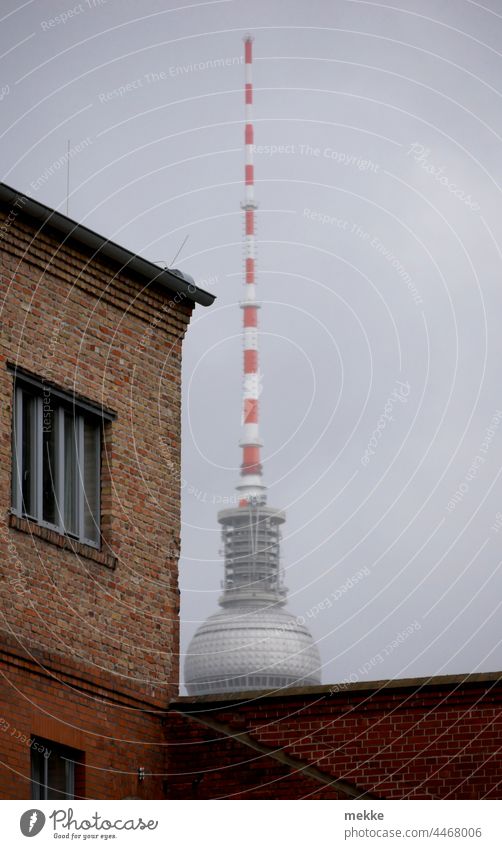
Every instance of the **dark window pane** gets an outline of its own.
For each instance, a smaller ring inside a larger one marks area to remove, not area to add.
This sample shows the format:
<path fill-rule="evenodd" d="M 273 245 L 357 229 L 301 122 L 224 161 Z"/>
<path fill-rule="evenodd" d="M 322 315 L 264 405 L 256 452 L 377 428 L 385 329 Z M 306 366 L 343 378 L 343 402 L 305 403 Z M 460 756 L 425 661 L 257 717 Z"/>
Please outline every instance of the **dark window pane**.
<path fill-rule="evenodd" d="M 22 480 L 22 512 L 34 517 L 36 514 L 36 399 L 23 392 L 22 425 L 22 466 L 21 470 Z"/>
<path fill-rule="evenodd" d="M 100 537 L 100 478 L 101 424 L 98 418 L 67 407 L 46 387 L 36 394 L 18 386 L 16 392 L 13 437 L 12 503 L 15 510 L 39 522 L 45 522 L 72 536 L 99 545 Z"/>
<path fill-rule="evenodd" d="M 65 531 L 78 536 L 78 508 L 77 489 L 79 477 L 77 443 L 77 421 L 73 413 L 65 412 L 64 417 L 64 519 Z"/>
<path fill-rule="evenodd" d="M 99 537 L 99 427 L 93 423 L 84 420 L 84 537 L 98 543 Z"/>
<path fill-rule="evenodd" d="M 53 524 L 57 523 L 56 485 L 57 477 L 56 471 L 57 465 L 57 418 L 56 411 L 51 407 L 50 396 L 43 396 L 43 406 L 42 444 L 43 448 L 43 490 L 42 494 L 43 508 L 43 520 Z"/>
<path fill-rule="evenodd" d="M 45 793 L 44 760 L 43 753 L 32 749 L 31 756 L 32 799 L 42 799 L 46 798 Z"/>
<path fill-rule="evenodd" d="M 69 786 L 68 776 L 69 766 L 67 759 L 63 758 L 59 753 L 52 751 L 48 759 L 47 799 L 62 799 L 73 796 L 73 787 Z"/>
<path fill-rule="evenodd" d="M 60 746 L 49 741 L 35 740 L 31 754 L 32 799 L 73 799 L 75 790 L 74 783 L 74 764 L 81 760 L 81 753 L 75 750 Z"/>

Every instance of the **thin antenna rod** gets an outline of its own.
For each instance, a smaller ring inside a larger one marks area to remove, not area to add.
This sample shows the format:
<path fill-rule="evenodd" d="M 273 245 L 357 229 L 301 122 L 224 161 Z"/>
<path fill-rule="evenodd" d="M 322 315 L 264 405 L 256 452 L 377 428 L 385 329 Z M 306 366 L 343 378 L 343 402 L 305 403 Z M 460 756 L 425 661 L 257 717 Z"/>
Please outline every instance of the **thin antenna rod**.
<path fill-rule="evenodd" d="M 172 260 L 170 264 L 170 267 L 172 267 L 174 263 L 180 254 L 184 247 L 188 239 L 190 234 L 187 234 L 180 247 L 178 251 Z"/>
<path fill-rule="evenodd" d="M 69 204 L 70 182 L 70 138 L 67 141 L 67 175 L 66 198 L 66 214 L 68 217 L 69 211 Z"/>

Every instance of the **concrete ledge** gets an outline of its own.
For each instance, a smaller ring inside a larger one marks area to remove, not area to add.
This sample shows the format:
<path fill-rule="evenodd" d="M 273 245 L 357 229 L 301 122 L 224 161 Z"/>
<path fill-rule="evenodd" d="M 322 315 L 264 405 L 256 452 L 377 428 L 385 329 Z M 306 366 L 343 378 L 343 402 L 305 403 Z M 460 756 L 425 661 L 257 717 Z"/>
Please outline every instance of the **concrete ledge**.
<path fill-rule="evenodd" d="M 204 708 L 212 704 L 233 704 L 268 699 L 284 700 L 297 697 L 305 697 L 334 698 L 338 695 L 386 691 L 409 691 L 438 688 L 450 688 L 474 686 L 481 684 L 491 685 L 502 684 L 502 671 L 486 673 L 466 673 L 462 675 L 435 676 L 404 679 L 389 679 L 345 684 L 341 682 L 321 686 L 297 688 L 287 688 L 271 691 L 263 690 L 196 696 L 181 696 L 171 702 L 171 707 L 182 712 L 185 706 L 188 713 L 199 705 Z"/>

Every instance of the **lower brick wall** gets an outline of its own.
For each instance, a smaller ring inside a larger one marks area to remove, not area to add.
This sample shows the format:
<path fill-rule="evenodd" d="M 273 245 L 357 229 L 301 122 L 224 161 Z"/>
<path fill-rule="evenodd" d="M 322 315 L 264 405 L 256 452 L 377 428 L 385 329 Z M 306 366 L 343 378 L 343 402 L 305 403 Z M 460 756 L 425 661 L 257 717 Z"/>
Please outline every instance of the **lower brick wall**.
<path fill-rule="evenodd" d="M 171 771 L 180 777 L 170 779 L 171 793 L 187 794 L 185 798 L 338 798 L 328 786 L 317 783 L 317 796 L 312 782 L 300 769 L 314 767 L 326 778 L 349 783 L 358 792 L 379 798 L 444 799 L 501 799 L 502 793 L 502 680 L 493 675 L 354 685 L 338 692 L 326 688 L 280 695 L 216 701 L 210 697 L 181 699 L 172 705 L 173 716 L 167 724 Z M 272 754 L 287 755 L 294 763 L 289 768 L 230 738 L 232 734 L 243 735 Z M 215 732 L 214 726 L 226 729 L 225 734 Z M 203 722 L 213 723 L 213 728 L 204 728 Z M 202 779 L 190 785 L 206 769 Z"/>
<path fill-rule="evenodd" d="M 130 797 L 150 799 L 164 798 L 164 748 L 158 744 L 162 741 L 164 709 L 140 694 L 136 696 L 110 689 L 110 678 L 102 680 L 94 673 L 75 668 L 71 673 L 67 662 L 61 665 L 66 671 L 61 672 L 54 658 L 37 655 L 36 661 L 21 651 L 16 653 L 12 649 L 0 652 L 0 799 L 31 799 L 30 768 L 30 739 L 36 736 L 83 751 L 85 760 L 84 781 L 77 780 L 77 794 L 91 799 L 120 799 Z M 138 767 L 144 767 L 146 775 L 143 781 L 138 780 Z"/>
<path fill-rule="evenodd" d="M 332 788 L 326 787 L 307 777 L 299 770 L 294 770 L 272 758 L 252 750 L 239 741 L 198 725 L 188 717 L 172 713 L 167 724 L 167 733 L 169 745 L 169 773 L 166 785 L 166 796 L 172 799 L 296 799 L 304 798 L 317 799 L 334 799 L 343 798 Z"/>
<path fill-rule="evenodd" d="M 0 799 L 30 799 L 30 739 L 35 736 L 83 751 L 86 765 L 77 782 L 77 795 L 94 799 L 348 799 L 362 797 L 396 799 L 500 799 L 502 795 L 502 678 L 487 676 L 357 684 L 338 692 L 325 688 L 231 698 L 180 698 L 165 708 L 165 693 L 141 689 L 82 665 L 37 649 L 31 656 L 6 635 L 0 655 Z M 137 775 L 141 766 L 146 774 L 142 782 Z"/>

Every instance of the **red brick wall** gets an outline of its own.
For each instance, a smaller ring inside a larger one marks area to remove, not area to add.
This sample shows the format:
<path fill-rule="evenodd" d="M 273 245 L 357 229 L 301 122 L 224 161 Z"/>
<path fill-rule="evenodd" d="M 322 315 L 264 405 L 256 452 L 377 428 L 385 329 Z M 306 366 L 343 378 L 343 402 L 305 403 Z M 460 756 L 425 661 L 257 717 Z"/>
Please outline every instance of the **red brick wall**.
<path fill-rule="evenodd" d="M 180 530 L 179 472 L 181 341 L 191 314 L 190 302 L 174 304 L 165 312 L 166 292 L 144 289 L 142 284 L 69 247 L 59 247 L 57 239 L 43 234 L 32 241 L 34 230 L 17 219 L 0 243 L 0 281 L 6 300 L 0 304 L 2 324 L 0 346 L 0 556 L 3 566 L 0 584 L 0 606 L 3 627 L 29 641 L 104 667 L 116 676 L 137 677 L 139 686 L 147 685 L 178 692 L 178 609 L 177 561 Z M 102 511 L 106 542 L 118 560 L 114 570 L 9 527 L 11 467 L 12 375 L 5 370 L 8 361 L 116 411 L 117 419 L 106 427 Z"/>
<path fill-rule="evenodd" d="M 171 794 L 184 796 L 193 792 L 190 781 L 205 763 L 212 766 L 197 787 L 198 798 L 220 798 L 236 792 L 242 787 L 244 798 L 305 798 L 312 793 L 312 781 L 299 781 L 299 768 L 313 766 L 327 776 L 348 782 L 364 792 L 380 798 L 449 799 L 501 799 L 502 792 L 502 679 L 497 682 L 488 676 L 474 676 L 469 682 L 458 679 L 431 679 L 431 684 L 422 686 L 422 682 L 392 684 L 371 689 L 358 684 L 330 695 L 328 688 L 303 695 L 252 698 L 241 703 L 236 699 L 232 705 L 207 699 L 182 699 L 172 707 L 184 711 L 184 716 L 175 715 L 167 730 L 170 743 L 170 770 L 180 776 L 171 784 Z M 234 733 L 246 732 L 254 742 L 286 754 L 297 761 L 297 768 L 287 769 L 241 743 L 222 741 L 222 734 L 202 726 L 185 714 L 195 710 L 197 717 L 226 725 Z M 326 787 L 318 784 L 319 798 L 332 797 Z"/>
<path fill-rule="evenodd" d="M 76 794 L 85 798 L 104 799 L 118 799 L 130 797 L 150 799 L 164 798 L 164 750 L 158 746 L 163 734 L 162 721 L 165 712 L 160 705 L 150 705 L 131 694 L 111 690 L 108 674 L 91 676 L 82 664 L 62 663 L 59 655 L 52 657 L 46 653 L 34 652 L 31 657 L 4 638 L 0 658 L 0 799 L 31 799 L 30 771 L 31 742 L 35 736 L 83 751 L 85 762 L 83 779 L 76 769 Z M 144 767 L 146 775 L 143 781 L 138 780 L 138 767 Z"/>
<path fill-rule="evenodd" d="M 86 794 L 107 799 L 136 793 L 136 778 L 119 779 L 112 770 L 140 765 L 142 749 L 119 741 L 131 739 L 160 741 L 160 722 L 137 711 L 165 704 L 178 690 L 179 597 L 177 567 L 180 539 L 180 437 L 181 343 L 192 313 L 192 302 L 141 281 L 72 244 L 61 245 L 61 237 L 47 230 L 37 235 L 38 227 L 20 214 L 6 222 L 8 210 L 0 209 L 0 643 L 21 656 L 25 650 L 50 659 L 56 678 L 40 676 L 37 667 L 0 664 L 3 721 L 29 737 L 33 732 L 84 750 L 90 764 Z M 116 412 L 116 420 L 106 425 L 102 464 L 102 503 L 103 553 L 93 550 L 10 517 L 13 377 L 6 369 L 8 362 Z M 0 797 L 28 796 L 29 749 L 0 731 L 0 750 L 7 765 L 2 775 Z M 76 689 L 58 681 L 57 669 L 72 668 L 85 685 Z M 103 705 L 93 692 L 99 677 L 119 702 Z M 124 692 L 134 693 L 134 711 L 121 707 Z M 160 755 L 148 758 L 157 768 Z M 160 778 L 151 793 L 158 796 Z M 119 742 L 106 742 L 117 733 Z"/>
<path fill-rule="evenodd" d="M 346 798 L 334 789 L 320 784 L 305 775 L 301 769 L 290 768 L 272 758 L 252 750 L 241 742 L 209 728 L 205 728 L 187 717 L 171 712 L 166 724 L 168 747 L 167 779 L 165 791 L 167 798 L 176 799 L 333 799 Z"/>

